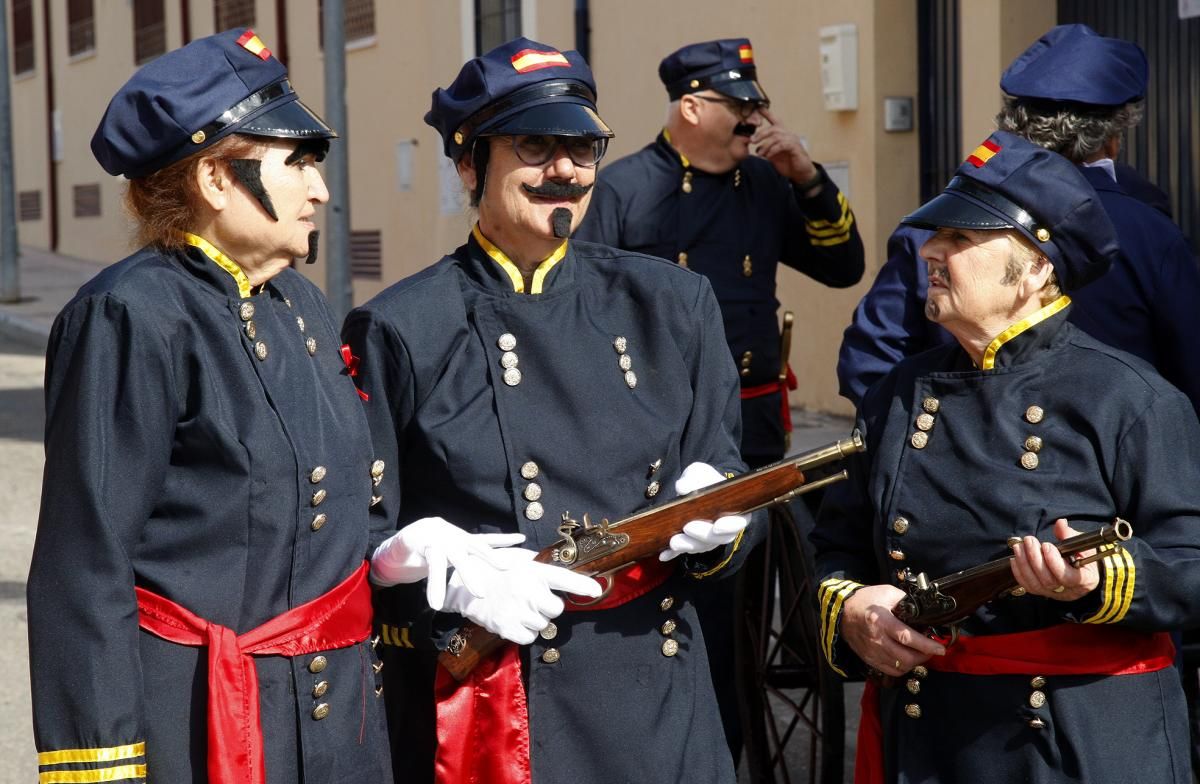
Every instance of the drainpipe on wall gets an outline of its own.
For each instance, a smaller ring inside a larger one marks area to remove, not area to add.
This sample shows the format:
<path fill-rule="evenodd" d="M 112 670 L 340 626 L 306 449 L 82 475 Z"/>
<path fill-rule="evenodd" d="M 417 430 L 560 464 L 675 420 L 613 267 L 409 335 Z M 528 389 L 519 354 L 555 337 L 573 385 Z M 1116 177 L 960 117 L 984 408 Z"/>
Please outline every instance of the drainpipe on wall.
<path fill-rule="evenodd" d="M 11 121 L 11 94 L 9 78 L 8 15 L 8 4 L 6 0 L 0 0 L 0 302 L 17 302 L 20 298 L 18 244 L 15 203 Z"/>
<path fill-rule="evenodd" d="M 588 0 L 575 0 L 575 48 L 590 66 L 590 13 Z"/>
<path fill-rule="evenodd" d="M 52 48 L 51 0 L 43 0 L 43 18 L 46 102 L 47 154 L 48 173 L 47 190 L 47 220 L 49 248 L 52 252 L 58 249 L 58 200 L 56 152 L 54 74 Z"/>
<path fill-rule="evenodd" d="M 272 51 L 281 64 L 287 67 L 288 63 L 288 40 L 287 17 L 287 0 L 276 0 L 275 4 L 277 28 L 273 43 Z"/>

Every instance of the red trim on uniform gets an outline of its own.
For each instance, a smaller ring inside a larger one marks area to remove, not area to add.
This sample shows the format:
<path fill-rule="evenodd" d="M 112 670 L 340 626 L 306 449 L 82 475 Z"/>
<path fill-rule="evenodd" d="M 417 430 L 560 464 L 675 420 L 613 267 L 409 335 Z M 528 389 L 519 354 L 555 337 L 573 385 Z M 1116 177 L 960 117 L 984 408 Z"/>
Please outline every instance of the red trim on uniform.
<path fill-rule="evenodd" d="M 456 681 L 445 668 L 438 667 L 435 687 L 438 741 L 435 760 L 436 784 L 527 784 L 531 781 L 528 707 L 521 675 L 519 647 L 507 642 L 498 654 L 481 661 L 462 682 Z M 646 558 L 611 576 L 611 586 L 603 599 L 593 604 L 576 604 L 593 600 L 583 597 L 567 600 L 565 609 L 575 611 L 607 610 L 646 594 L 662 584 L 674 572 L 674 564 Z"/>
<path fill-rule="evenodd" d="M 208 648 L 207 767 L 209 784 L 265 784 L 266 779 L 255 656 L 273 655 L 290 657 L 348 647 L 368 638 L 372 620 L 371 591 L 367 578 L 369 564 L 365 562 L 354 573 L 324 595 L 288 611 L 239 636 L 231 629 L 202 619 L 171 600 L 139 587 L 135 588 L 141 628 L 168 641 L 187 646 Z"/>
<path fill-rule="evenodd" d="M 955 644 L 948 646 L 946 655 L 932 658 L 924 664 L 931 670 L 976 675 L 1103 675 L 1116 676 L 1156 672 L 1174 665 L 1175 649 L 1169 634 L 1164 632 L 1145 632 L 1099 625 L 1063 624 L 1045 629 L 1011 634 L 959 638 Z M 862 698 L 854 784 L 883 784 L 883 740 L 879 710 L 878 685 L 869 680 Z"/>
<path fill-rule="evenodd" d="M 352 379 L 358 375 L 358 369 L 360 362 L 360 358 L 352 354 L 351 347 L 347 344 L 343 344 L 340 348 L 340 354 L 348 370 L 348 374 Z M 357 394 L 364 402 L 369 401 L 369 394 L 359 388 L 356 382 L 355 386 Z"/>
<path fill-rule="evenodd" d="M 740 391 L 740 398 L 744 400 L 756 398 L 772 394 L 779 393 L 781 397 L 781 420 L 785 432 L 790 433 L 793 429 L 790 413 L 790 407 L 788 395 L 788 391 L 798 389 L 798 380 L 788 365 L 786 383 L 778 380 L 751 387 L 743 387 Z"/>

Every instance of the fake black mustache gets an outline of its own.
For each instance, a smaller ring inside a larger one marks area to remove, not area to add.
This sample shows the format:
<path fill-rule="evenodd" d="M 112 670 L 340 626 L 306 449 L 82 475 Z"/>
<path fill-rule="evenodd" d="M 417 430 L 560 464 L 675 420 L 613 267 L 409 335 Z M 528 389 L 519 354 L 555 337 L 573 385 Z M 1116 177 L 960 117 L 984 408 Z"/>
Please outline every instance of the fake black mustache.
<path fill-rule="evenodd" d="M 533 195 L 555 198 L 578 198 L 587 194 L 593 186 L 549 181 L 540 186 L 531 186 L 527 184 L 522 184 L 523 188 L 529 193 Z"/>
<path fill-rule="evenodd" d="M 756 130 L 756 126 L 745 123 L 738 123 L 733 130 L 733 134 L 746 137 L 752 137 Z"/>

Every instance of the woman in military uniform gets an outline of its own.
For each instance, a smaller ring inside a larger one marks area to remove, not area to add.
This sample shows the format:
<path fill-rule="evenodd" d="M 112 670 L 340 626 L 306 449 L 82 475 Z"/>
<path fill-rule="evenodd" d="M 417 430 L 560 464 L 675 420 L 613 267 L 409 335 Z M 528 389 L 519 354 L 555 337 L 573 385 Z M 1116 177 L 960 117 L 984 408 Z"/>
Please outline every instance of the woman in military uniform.
<path fill-rule="evenodd" d="M 1070 293 L 1101 275 L 1121 250 L 1098 196 L 1068 160 L 1000 130 L 972 153 L 943 193 L 904 221 L 937 232 L 922 248 L 931 279 L 925 314 L 955 336 L 956 343 L 905 360 L 868 392 L 858 413 L 869 447 L 850 483 L 830 490 L 815 533 L 824 647 L 831 665 L 841 673 L 873 671 L 896 679 L 896 688 L 867 687 L 860 730 L 858 781 L 1190 782 L 1187 719 L 1168 630 L 1195 624 L 1200 615 L 1200 427 L 1188 399 L 1143 361 L 1092 339 L 1069 323 Z M 930 639 L 891 615 L 905 581 L 922 572 L 931 580 L 1010 553 L 1018 590 L 979 609 L 960 626 L 958 637 Z M 1120 518 L 1130 521 L 1135 536 L 1097 562 L 1076 569 L 1052 543 Z"/>
<path fill-rule="evenodd" d="M 99 274 L 63 310 L 52 329 L 47 358 L 46 480 L 28 590 L 34 721 L 41 781 L 85 782 L 392 782 L 377 663 L 369 638 L 372 611 L 364 561 L 372 544 L 368 509 L 386 466 L 372 458 L 366 420 L 339 350 L 337 327 L 318 289 L 289 265 L 315 251 L 314 209 L 329 197 L 316 166 L 335 134 L 296 98 L 284 68 L 252 31 L 235 30 L 195 41 L 142 67 L 113 98 L 91 144 L 104 169 L 129 178 L 128 203 L 145 247 Z"/>

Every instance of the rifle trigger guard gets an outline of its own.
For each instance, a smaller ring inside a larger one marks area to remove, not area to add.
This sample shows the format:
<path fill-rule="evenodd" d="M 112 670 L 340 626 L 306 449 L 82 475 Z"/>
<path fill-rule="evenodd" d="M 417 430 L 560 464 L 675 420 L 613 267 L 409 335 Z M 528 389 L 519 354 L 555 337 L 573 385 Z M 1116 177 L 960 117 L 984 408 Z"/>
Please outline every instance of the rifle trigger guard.
<path fill-rule="evenodd" d="M 615 584 L 615 575 L 611 574 L 598 575 L 594 577 L 603 587 L 600 595 L 593 599 L 578 600 L 572 595 L 568 594 L 566 598 L 567 602 L 576 607 L 587 607 L 595 605 L 606 599 L 611 592 Z"/>

